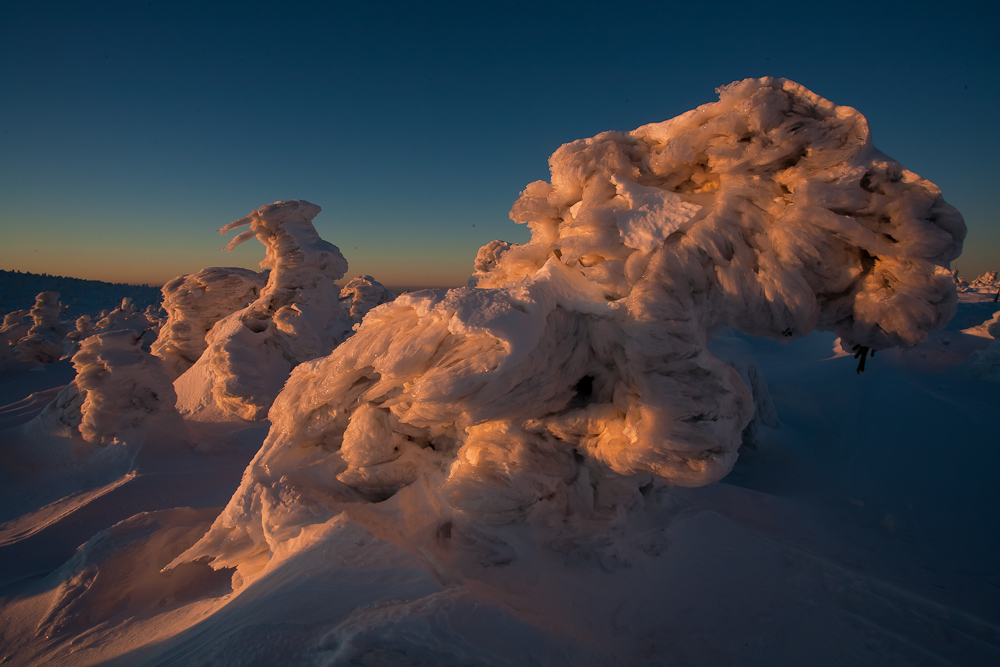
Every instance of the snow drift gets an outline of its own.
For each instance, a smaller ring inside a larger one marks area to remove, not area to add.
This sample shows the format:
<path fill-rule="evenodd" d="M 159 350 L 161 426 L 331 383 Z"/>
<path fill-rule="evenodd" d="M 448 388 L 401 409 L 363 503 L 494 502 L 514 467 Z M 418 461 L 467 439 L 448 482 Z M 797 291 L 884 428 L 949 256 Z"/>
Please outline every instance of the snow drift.
<path fill-rule="evenodd" d="M 671 120 L 564 144 L 550 159 L 551 181 L 530 183 L 510 214 L 531 229 L 531 242 L 520 246 L 494 242 L 478 253 L 474 288 L 409 294 L 372 310 L 354 335 L 330 354 L 297 367 L 270 412 L 273 428 L 232 500 L 206 536 L 177 561 L 205 558 L 252 575 L 280 542 L 354 504 L 382 500 L 419 481 L 432 492 L 441 527 L 462 531 L 464 526 L 532 520 L 555 529 L 615 518 L 659 484 L 698 486 L 720 479 L 731 469 L 754 406 L 749 370 L 714 357 L 707 344 L 717 330 L 728 326 L 755 335 L 793 339 L 817 329 L 835 332 L 862 351 L 916 343 L 952 316 L 956 299 L 948 263 L 960 254 L 965 224 L 935 186 L 874 149 L 865 117 L 785 79 L 740 81 L 719 90 L 720 99 Z M 215 337 L 220 341 L 278 328 L 270 307 L 252 306 Z M 236 412 L 258 415 L 264 405 L 246 402 L 247 392 L 232 392 Z M 252 219 L 275 235 L 266 206 Z M 238 332 L 239 322 L 261 323 Z"/>

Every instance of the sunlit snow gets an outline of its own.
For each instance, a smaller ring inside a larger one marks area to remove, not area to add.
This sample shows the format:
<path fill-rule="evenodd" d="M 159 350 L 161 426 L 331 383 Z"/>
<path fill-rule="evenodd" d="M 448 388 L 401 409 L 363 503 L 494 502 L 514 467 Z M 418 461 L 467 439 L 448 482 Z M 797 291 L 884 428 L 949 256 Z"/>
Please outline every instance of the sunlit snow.
<path fill-rule="evenodd" d="M 0 328 L 0 508 L 0 660 L 10 664 L 592 664 L 987 664 L 1000 660 L 1000 610 L 995 567 L 995 416 L 1000 394 L 1000 281 L 993 272 L 967 284 L 948 268 L 962 250 L 965 222 L 935 186 L 874 148 L 866 118 L 785 79 L 739 81 L 718 90 L 720 99 L 670 120 L 566 143 L 550 157 L 550 180 L 528 184 L 510 214 L 532 232 L 523 246 L 494 240 L 470 259 L 469 287 L 396 294 L 368 275 L 340 285 L 348 262 L 311 224 L 321 208 L 303 200 L 268 203 L 219 231 L 241 230 L 227 249 L 256 237 L 265 246 L 264 271 L 211 267 L 166 283 L 161 307 L 139 311 L 128 299 L 113 311 L 65 318 L 54 292 L 27 296 Z"/>

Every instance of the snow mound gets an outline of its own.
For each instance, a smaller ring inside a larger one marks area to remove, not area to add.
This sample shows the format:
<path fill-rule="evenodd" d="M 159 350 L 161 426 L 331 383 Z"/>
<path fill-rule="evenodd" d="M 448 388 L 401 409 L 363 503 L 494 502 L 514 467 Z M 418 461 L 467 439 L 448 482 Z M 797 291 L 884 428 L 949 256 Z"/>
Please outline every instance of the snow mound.
<path fill-rule="evenodd" d="M 293 367 L 304 361 L 326 355 L 351 333 L 351 321 L 339 304 L 340 289 L 335 283 L 346 274 L 347 262 L 337 247 L 320 238 L 311 222 L 321 208 L 301 199 L 265 205 L 220 229 L 221 234 L 246 226 L 225 248 L 231 249 L 255 236 L 266 247 L 266 255 L 260 266 L 270 270 L 266 284 L 256 299 L 247 306 L 219 320 L 205 338 L 206 350 L 194 365 L 176 380 L 181 412 L 195 417 L 200 413 L 214 418 L 219 415 L 250 420 L 263 419 Z"/>
<path fill-rule="evenodd" d="M 849 344 L 876 349 L 917 343 L 955 313 L 955 286 L 946 265 L 960 253 L 965 223 L 934 186 L 873 148 L 865 117 L 853 109 L 835 105 L 789 80 L 763 78 L 720 88 L 720 99 L 671 120 L 565 144 L 550 159 L 552 181 L 529 184 L 510 215 L 531 228 L 532 240 L 521 247 L 491 243 L 477 258 L 476 288 L 407 294 L 369 313 L 355 335 L 327 356 L 297 366 L 271 410 L 272 430 L 228 506 L 207 535 L 178 560 L 204 558 L 250 573 L 303 524 L 321 522 L 349 503 L 380 501 L 419 481 L 437 490 L 436 512 L 458 531 L 468 525 L 540 520 L 556 531 L 618 518 L 656 484 L 699 486 L 728 474 L 755 408 L 751 367 L 724 362 L 707 348 L 714 332 L 725 326 L 766 337 L 801 337 L 816 329 L 835 331 Z"/>
<path fill-rule="evenodd" d="M 268 276 L 264 274 L 240 268 L 213 267 L 204 269 L 193 274 L 176 277 L 163 285 L 163 308 L 167 313 L 167 318 L 151 349 L 152 353 L 162 359 L 170 374 L 176 378 L 193 365 L 207 349 L 206 335 L 219 320 L 247 306 L 258 298 Z"/>
<path fill-rule="evenodd" d="M 341 289 L 339 298 L 342 309 L 349 314 L 350 320 L 353 326 L 357 326 L 368 312 L 376 306 L 393 301 L 398 295 L 384 286 L 369 275 L 364 275 L 353 278 Z"/>

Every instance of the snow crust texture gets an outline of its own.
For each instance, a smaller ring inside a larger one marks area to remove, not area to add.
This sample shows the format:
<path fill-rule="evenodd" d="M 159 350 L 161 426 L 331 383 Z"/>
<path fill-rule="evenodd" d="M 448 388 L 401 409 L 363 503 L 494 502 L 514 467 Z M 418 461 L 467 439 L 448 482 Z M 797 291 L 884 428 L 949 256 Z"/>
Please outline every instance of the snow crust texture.
<path fill-rule="evenodd" d="M 265 205 L 220 229 L 221 234 L 247 226 L 225 248 L 231 249 L 255 236 L 265 247 L 266 255 L 260 266 L 270 270 L 266 284 L 253 302 L 219 320 L 205 337 L 205 351 L 194 366 L 179 379 L 182 412 L 190 413 L 204 409 L 203 397 L 210 397 L 213 408 L 232 417 L 252 420 L 263 419 L 292 368 L 303 361 L 326 355 L 352 331 L 350 317 L 339 305 L 340 290 L 335 281 L 343 277 L 348 267 L 347 262 L 337 247 L 320 238 L 311 222 L 321 208 L 301 199 Z"/>
<path fill-rule="evenodd" d="M 726 326 L 765 337 L 802 337 L 816 329 L 834 331 L 848 344 L 876 349 L 916 344 L 955 313 L 955 286 L 946 265 L 960 253 L 966 225 L 935 186 L 874 149 L 865 117 L 787 80 L 766 78 L 735 83 L 719 90 L 720 99 L 668 121 L 564 144 L 550 159 L 551 182 L 531 182 L 513 206 L 511 218 L 530 227 L 532 240 L 522 246 L 492 242 L 477 255 L 474 288 L 407 294 L 368 313 L 355 335 L 326 356 L 297 366 L 270 412 L 272 430 L 232 500 L 206 536 L 180 559 L 214 558 L 213 566 L 257 567 L 282 539 L 352 503 L 382 500 L 419 480 L 437 490 L 436 510 L 449 525 L 541 521 L 555 527 L 611 519 L 643 500 L 641 491 L 662 483 L 697 487 L 729 473 L 753 411 L 768 406 L 749 366 L 719 359 L 707 347 L 715 331 Z M 253 306 L 236 318 L 249 325 L 212 330 L 207 357 L 223 359 L 221 340 L 236 340 L 259 355 L 261 347 L 247 332 L 280 330 L 277 305 Z M 268 206 L 252 214 L 265 243 L 286 242 Z M 264 406 L 247 403 L 247 391 L 227 390 L 242 414 L 259 416 Z M 272 212 L 291 221 L 290 208 Z"/>

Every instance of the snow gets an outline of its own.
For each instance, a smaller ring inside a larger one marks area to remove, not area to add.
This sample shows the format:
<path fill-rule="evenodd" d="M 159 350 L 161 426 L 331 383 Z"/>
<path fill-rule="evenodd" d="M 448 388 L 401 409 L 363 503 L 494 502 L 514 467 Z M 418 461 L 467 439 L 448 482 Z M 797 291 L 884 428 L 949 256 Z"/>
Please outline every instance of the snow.
<path fill-rule="evenodd" d="M 720 88 L 720 100 L 671 120 L 566 144 L 550 159 L 551 181 L 528 184 L 511 215 L 533 232 L 527 245 L 492 242 L 478 252 L 469 288 L 393 294 L 368 275 L 337 288 L 348 263 L 311 225 L 320 207 L 298 200 L 264 205 L 220 231 L 242 229 L 228 248 L 255 237 L 265 245 L 264 273 L 209 268 L 164 286 L 165 322 L 124 305 L 114 314 L 76 324 L 73 360 L 10 369 L 0 384 L 0 647 L 8 664 L 768 664 L 991 664 L 1000 661 L 995 475 L 999 307 L 992 299 L 995 274 L 964 286 L 947 268 L 961 250 L 965 224 L 936 188 L 875 149 L 864 117 L 787 80 L 759 78 Z M 25 326 L 16 314 L 3 331 Z"/>
<path fill-rule="evenodd" d="M 197 362 L 207 348 L 206 335 L 218 321 L 231 314 L 244 308 L 258 297 L 266 282 L 266 275 L 245 269 L 212 267 L 193 274 L 174 278 L 163 286 L 163 307 L 168 317 L 151 349 L 152 353 L 162 359 L 173 377 L 177 377 Z"/>
<path fill-rule="evenodd" d="M 178 379 L 179 410 L 211 420 L 219 413 L 238 419 L 256 420 L 264 417 L 295 364 L 326 354 L 351 332 L 350 318 L 339 306 L 340 289 L 335 283 L 346 274 L 347 263 L 337 247 L 320 238 L 311 222 L 321 208 L 306 201 L 294 200 L 266 205 L 219 229 L 221 233 L 248 226 L 227 244 L 228 251 L 255 236 L 265 246 L 266 255 L 260 266 L 270 270 L 266 284 L 252 303 L 220 320 L 206 336 L 206 351 L 188 371 Z M 203 397 L 212 397 L 207 405 Z"/>

